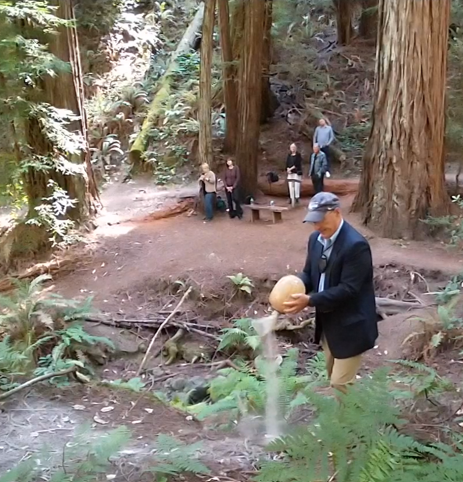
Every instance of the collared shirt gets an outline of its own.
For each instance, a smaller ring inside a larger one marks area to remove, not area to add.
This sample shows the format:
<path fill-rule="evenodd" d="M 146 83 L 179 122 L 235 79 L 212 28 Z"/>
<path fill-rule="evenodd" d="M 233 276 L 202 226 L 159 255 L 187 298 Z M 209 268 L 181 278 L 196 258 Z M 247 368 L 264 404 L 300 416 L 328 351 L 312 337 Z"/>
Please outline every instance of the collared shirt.
<path fill-rule="evenodd" d="M 319 235 L 317 240 L 323 245 L 323 253 L 326 257 L 328 261 L 329 260 L 332 250 L 334 244 L 344 224 L 344 220 L 342 220 L 336 232 L 330 238 L 326 239 Z M 325 285 L 325 280 L 326 270 L 324 273 L 321 273 L 318 288 L 318 292 L 323 292 Z"/>

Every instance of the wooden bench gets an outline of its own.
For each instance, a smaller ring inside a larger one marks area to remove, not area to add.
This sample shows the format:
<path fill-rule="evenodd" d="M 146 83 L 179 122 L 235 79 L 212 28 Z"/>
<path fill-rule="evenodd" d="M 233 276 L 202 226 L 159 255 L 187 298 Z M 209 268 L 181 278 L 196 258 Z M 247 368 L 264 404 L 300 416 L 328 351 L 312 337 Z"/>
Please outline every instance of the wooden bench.
<path fill-rule="evenodd" d="M 289 210 L 285 207 L 284 207 L 254 204 L 242 206 L 251 210 L 251 222 L 255 222 L 260 220 L 260 211 L 270 211 L 272 214 L 272 219 L 274 224 L 284 221 L 282 219 L 282 212 Z"/>

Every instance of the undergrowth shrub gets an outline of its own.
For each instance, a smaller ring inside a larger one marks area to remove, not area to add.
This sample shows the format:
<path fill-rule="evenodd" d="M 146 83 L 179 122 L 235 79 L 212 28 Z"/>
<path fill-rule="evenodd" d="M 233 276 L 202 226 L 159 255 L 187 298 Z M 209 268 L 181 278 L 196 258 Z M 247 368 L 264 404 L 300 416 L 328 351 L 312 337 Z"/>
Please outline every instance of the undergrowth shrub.
<path fill-rule="evenodd" d="M 244 318 L 233 321 L 234 326 L 231 328 L 226 328 L 222 330 L 218 350 L 223 351 L 228 353 L 237 352 L 242 355 L 246 355 L 250 351 L 254 352 L 259 348 L 261 344 L 259 336 L 252 325 L 252 320 L 248 318 Z"/>
<path fill-rule="evenodd" d="M 314 482 L 332 480 L 339 482 L 433 482 L 440 480 L 455 482 L 463 480 L 463 469 L 462 440 L 456 436 L 452 446 L 441 443 L 425 445 L 399 432 L 404 423 L 395 399 L 395 392 L 390 388 L 386 371 L 378 371 L 370 378 L 366 378 L 350 389 L 346 395 L 341 395 L 340 403 L 334 399 L 323 397 L 313 393 L 309 394 L 310 402 L 316 410 L 316 417 L 308 426 L 299 428 L 291 434 L 271 443 L 268 449 L 279 454 L 282 459 L 265 462 L 255 480 L 259 482 Z"/>
<path fill-rule="evenodd" d="M 422 359 L 429 361 L 444 348 L 453 348 L 463 346 L 463 319 L 461 318 L 462 280 L 462 274 L 452 278 L 445 288 L 435 297 L 438 304 L 436 313 L 430 312 L 425 315 L 415 319 L 420 322 L 420 328 L 413 332 L 403 341 L 403 345 L 408 347 L 407 357 L 413 360 L 418 361 Z"/>
<path fill-rule="evenodd" d="M 213 415 L 226 412 L 231 421 L 235 421 L 246 415 L 264 414 L 266 399 L 266 386 L 268 382 L 265 377 L 265 359 L 255 361 L 256 368 L 251 368 L 243 363 L 237 362 L 239 369 L 227 368 L 219 371 L 219 376 L 212 380 L 209 390 L 211 404 L 202 403 L 190 408 L 201 419 L 205 419 Z M 289 349 L 278 370 L 280 384 L 279 407 L 279 413 L 283 418 L 288 419 L 297 407 L 308 404 L 308 394 L 317 381 L 311 374 L 303 375 L 298 375 L 297 371 L 298 365 L 298 349 Z"/>
<path fill-rule="evenodd" d="M 104 356 L 104 352 L 95 347 L 102 345 L 111 350 L 115 347 L 110 340 L 87 333 L 79 322 L 86 319 L 93 311 L 91 297 L 83 302 L 68 299 L 43 289 L 43 283 L 52 278 L 48 275 L 42 275 L 29 282 L 15 281 L 16 289 L 10 296 L 0 296 L 0 337 L 4 335 L 0 347 L 0 378 L 3 374 L 3 385 L 9 388 L 18 376 L 33 373 L 40 375 L 59 371 L 75 366 L 79 374 L 83 377 L 85 372 L 91 372 L 91 364 Z"/>
<path fill-rule="evenodd" d="M 452 203 L 458 206 L 459 210 L 461 210 L 462 214 L 458 215 L 449 215 L 437 217 L 429 216 L 421 221 L 430 228 L 432 234 L 438 235 L 442 235 L 446 244 L 452 247 L 461 247 L 463 242 L 463 201 L 460 195 L 452 196 Z"/>
<path fill-rule="evenodd" d="M 103 474 L 110 474 L 117 467 L 112 467 L 111 458 L 115 457 L 128 443 L 130 439 L 130 434 L 126 427 L 119 427 L 105 435 L 97 437 L 93 436 L 89 427 L 85 426 L 80 428 L 71 442 L 63 448 L 62 456 L 57 464 L 50 460 L 51 454 L 44 452 L 40 456 L 30 457 L 20 463 L 10 471 L 0 477 L 0 482 L 34 482 L 41 479 L 45 468 L 50 471 L 48 480 L 55 482 L 94 482 Z M 45 466 L 48 461 L 50 467 Z"/>
<path fill-rule="evenodd" d="M 43 474 L 47 474 L 47 480 L 54 482 L 93 482 L 101 480 L 120 480 L 116 477 L 124 475 L 119 471 L 119 464 L 115 462 L 120 453 L 128 444 L 130 440 L 130 432 L 126 427 L 122 426 L 102 436 L 93 434 L 89 426 L 84 426 L 79 429 L 74 437 L 62 450 L 62 456 L 53 461 L 53 454 L 44 450 L 40 455 L 30 457 L 20 463 L 8 472 L 0 476 L 0 482 L 33 482 L 43 480 Z M 198 460 L 198 453 L 201 447 L 199 443 L 188 445 L 170 436 L 162 434 L 157 437 L 155 454 L 150 457 L 153 466 L 146 471 L 153 473 L 155 482 L 166 482 L 187 473 L 197 475 L 209 475 L 210 471 L 203 463 Z"/>

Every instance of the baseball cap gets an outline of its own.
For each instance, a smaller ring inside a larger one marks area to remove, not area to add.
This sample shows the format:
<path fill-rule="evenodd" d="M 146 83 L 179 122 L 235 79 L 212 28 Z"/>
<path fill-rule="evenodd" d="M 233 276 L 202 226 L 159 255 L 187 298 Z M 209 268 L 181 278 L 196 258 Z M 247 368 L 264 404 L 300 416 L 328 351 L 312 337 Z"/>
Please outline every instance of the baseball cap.
<path fill-rule="evenodd" d="M 335 194 L 328 192 L 320 192 L 313 197 L 310 202 L 308 207 L 308 211 L 303 221 L 303 222 L 316 223 L 321 222 L 324 218 L 327 212 L 332 211 L 340 207 L 340 203 L 339 199 Z"/>

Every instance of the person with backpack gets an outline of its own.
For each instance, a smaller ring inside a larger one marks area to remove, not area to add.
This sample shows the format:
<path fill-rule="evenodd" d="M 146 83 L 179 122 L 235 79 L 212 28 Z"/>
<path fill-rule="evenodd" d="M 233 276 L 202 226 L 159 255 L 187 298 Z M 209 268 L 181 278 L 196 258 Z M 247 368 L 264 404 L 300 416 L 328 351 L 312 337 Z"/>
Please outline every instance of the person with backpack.
<path fill-rule="evenodd" d="M 214 210 L 216 201 L 217 187 L 216 176 L 207 163 L 203 163 L 201 167 L 203 174 L 199 177 L 200 186 L 204 193 L 204 197 L 205 215 L 204 222 L 209 222 L 213 220 L 214 214 Z"/>
<path fill-rule="evenodd" d="M 243 215 L 243 211 L 240 203 L 239 194 L 240 172 L 239 167 L 235 165 L 232 159 L 228 158 L 226 162 L 226 166 L 222 177 L 223 179 L 227 201 L 229 214 L 230 218 L 235 218 L 242 219 Z"/>
<path fill-rule="evenodd" d="M 302 156 L 298 151 L 295 143 L 290 145 L 290 151 L 287 157 L 286 162 L 287 179 L 288 183 L 289 193 L 289 203 L 294 205 L 299 203 L 302 178 L 303 171 L 302 170 Z"/>

